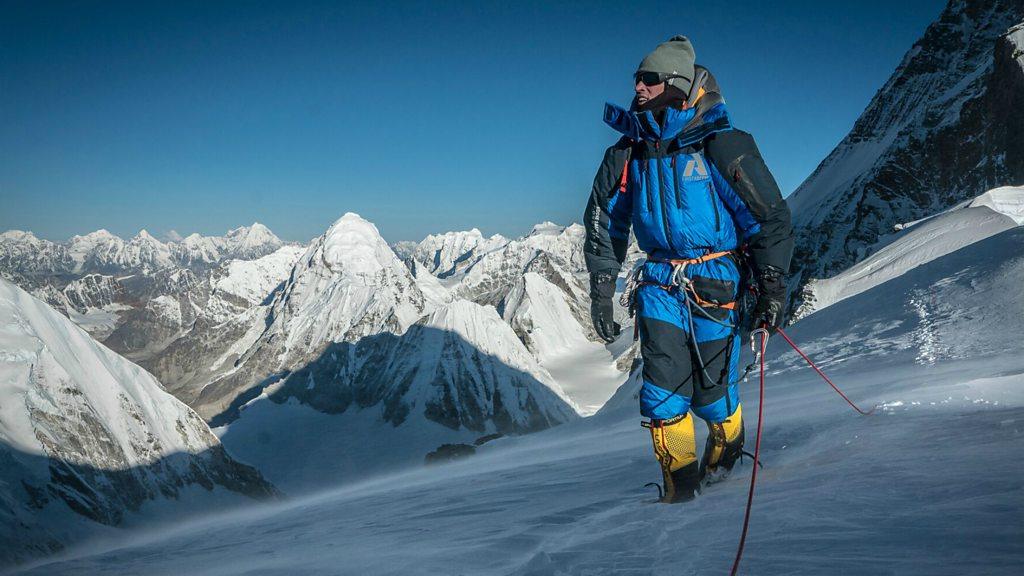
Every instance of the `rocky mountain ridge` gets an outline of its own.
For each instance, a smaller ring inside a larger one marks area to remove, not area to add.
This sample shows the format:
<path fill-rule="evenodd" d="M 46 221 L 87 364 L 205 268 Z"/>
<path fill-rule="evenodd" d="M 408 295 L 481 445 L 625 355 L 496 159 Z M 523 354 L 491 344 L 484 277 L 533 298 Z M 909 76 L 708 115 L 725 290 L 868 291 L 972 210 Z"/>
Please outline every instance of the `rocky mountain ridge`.
<path fill-rule="evenodd" d="M 38 238 L 31 232 L 12 230 L 0 234 L 0 274 L 7 276 L 15 274 L 30 277 L 78 276 L 88 274 L 122 275 L 136 273 L 148 274 L 175 267 L 196 268 L 212 266 L 230 259 L 254 259 L 273 252 L 286 244 L 265 226 L 257 222 L 247 227 L 240 227 L 229 231 L 223 236 L 203 236 L 196 233 L 178 241 L 161 241 L 144 229 L 131 239 L 125 240 L 103 229 L 84 235 L 77 235 L 62 243 Z"/>
<path fill-rule="evenodd" d="M 797 234 L 791 286 L 797 291 L 812 278 L 828 278 L 877 250 L 898 223 L 920 219 L 1000 186 L 1024 184 L 1024 102 L 1024 5 L 1018 0 L 952 0 L 905 56 L 888 81 L 881 87 L 847 136 L 789 198 Z M 792 306 L 801 305 L 798 296 Z"/>

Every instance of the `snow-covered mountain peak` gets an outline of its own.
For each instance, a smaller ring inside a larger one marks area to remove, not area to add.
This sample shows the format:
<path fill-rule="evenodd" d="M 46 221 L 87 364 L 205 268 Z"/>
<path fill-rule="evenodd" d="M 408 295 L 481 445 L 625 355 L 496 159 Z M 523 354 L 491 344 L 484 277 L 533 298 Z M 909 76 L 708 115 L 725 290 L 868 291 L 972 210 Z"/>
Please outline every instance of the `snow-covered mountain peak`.
<path fill-rule="evenodd" d="M 395 263 L 400 263 L 391 248 L 380 234 L 375 225 L 352 212 L 345 214 L 331 226 L 322 238 L 322 258 L 325 265 L 333 272 L 367 285 L 372 284 L 378 273 L 386 267 L 390 267 Z"/>
<path fill-rule="evenodd" d="M 121 245 L 125 243 L 123 239 L 105 229 L 100 229 L 83 235 L 74 235 L 69 241 L 69 248 L 72 254 L 79 255 L 83 255 L 98 246 L 117 245 Z"/>
<path fill-rule="evenodd" d="M 160 244 L 162 245 L 163 243 L 153 236 L 145 229 L 141 229 L 138 233 L 133 239 L 142 242 L 150 242 Z"/>
<path fill-rule="evenodd" d="M 332 344 L 353 343 L 365 337 L 383 333 L 402 334 L 425 313 L 427 302 L 410 270 L 394 253 L 373 224 L 354 213 L 347 213 L 339 219 L 303 253 L 294 265 L 282 290 L 270 306 L 266 328 L 239 361 L 236 370 L 204 388 L 200 397 L 194 405 L 200 413 L 209 418 L 239 406 L 234 403 L 239 394 L 266 380 L 269 373 L 292 371 L 315 360 Z"/>
<path fill-rule="evenodd" d="M 431 273 L 443 278 L 451 276 L 470 265 L 483 253 L 499 247 L 507 243 L 507 239 L 497 234 L 486 239 L 478 228 L 473 228 L 466 231 L 451 231 L 441 234 L 433 234 L 429 235 L 407 252 L 409 257 L 423 264 Z"/>
<path fill-rule="evenodd" d="M 550 223 L 543 223 L 534 227 L 534 231 L 522 240 L 526 246 L 550 253 L 569 265 L 570 270 L 579 271 L 584 269 L 582 254 L 582 247 L 586 228 L 576 222 L 568 226 L 562 226 Z"/>
<path fill-rule="evenodd" d="M 14 229 L 3 232 L 0 236 L 0 240 L 15 242 L 22 242 L 35 244 L 39 242 L 39 239 L 31 231 L 13 230 Z"/>
<path fill-rule="evenodd" d="M 115 239 L 120 240 L 120 238 L 106 229 L 102 228 L 83 235 L 76 235 L 72 237 L 72 240 L 78 239 L 83 241 L 87 240 L 98 241 L 113 240 Z"/>
<path fill-rule="evenodd" d="M 235 228 L 227 232 L 225 236 L 225 240 L 238 243 L 240 247 L 256 247 L 275 243 L 280 244 L 281 240 L 266 226 L 258 222 L 254 222 L 251 226 Z"/>
<path fill-rule="evenodd" d="M 565 227 L 549 221 L 544 221 L 533 226 L 528 236 L 541 235 L 557 235 L 561 233 L 565 230 Z"/>
<path fill-rule="evenodd" d="M 566 227 L 546 222 L 535 226 L 532 233 L 524 237 L 506 242 L 481 254 L 469 264 L 452 290 L 456 296 L 477 302 L 498 305 L 522 274 L 530 267 L 547 268 L 556 267 L 568 273 L 576 273 L 584 270 L 583 247 L 584 229 L 579 223 Z"/>
<path fill-rule="evenodd" d="M 242 226 L 231 230 L 225 235 L 229 237 L 242 234 L 247 236 L 252 235 L 259 237 L 276 237 L 268 227 L 258 221 L 254 221 L 250 226 Z"/>

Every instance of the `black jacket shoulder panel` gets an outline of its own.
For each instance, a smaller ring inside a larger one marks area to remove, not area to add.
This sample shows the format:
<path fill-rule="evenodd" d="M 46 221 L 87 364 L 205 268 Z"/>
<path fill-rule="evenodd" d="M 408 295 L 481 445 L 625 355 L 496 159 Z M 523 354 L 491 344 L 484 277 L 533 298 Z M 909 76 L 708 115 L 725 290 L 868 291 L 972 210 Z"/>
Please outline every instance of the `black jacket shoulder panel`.
<path fill-rule="evenodd" d="M 707 142 L 707 153 L 719 172 L 730 181 L 734 188 L 747 204 L 752 213 L 760 220 L 766 218 L 775 207 L 783 201 L 780 189 L 767 167 L 752 136 L 744 131 L 734 129 L 717 134 Z"/>
<path fill-rule="evenodd" d="M 758 270 L 770 265 L 785 272 L 789 269 L 793 247 L 793 234 L 790 211 L 774 178 L 765 163 L 752 136 L 744 131 L 733 129 L 718 133 L 706 141 L 706 155 L 743 201 L 761 227 L 761 231 L 749 240 L 749 248 Z"/>

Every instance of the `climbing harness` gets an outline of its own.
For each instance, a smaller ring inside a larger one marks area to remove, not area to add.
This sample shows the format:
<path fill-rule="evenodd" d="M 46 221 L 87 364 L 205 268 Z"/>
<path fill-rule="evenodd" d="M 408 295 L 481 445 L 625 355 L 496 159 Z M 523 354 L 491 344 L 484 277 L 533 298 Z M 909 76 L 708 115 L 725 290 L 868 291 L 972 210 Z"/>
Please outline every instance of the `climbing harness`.
<path fill-rule="evenodd" d="M 728 328 L 735 328 L 733 324 L 721 321 L 710 315 L 704 308 L 710 308 L 732 310 L 736 309 L 737 301 L 720 302 L 713 299 L 707 300 L 700 296 L 693 284 L 693 280 L 687 277 L 685 273 L 688 266 L 702 263 L 715 259 L 728 256 L 735 256 L 736 251 L 722 251 L 718 252 L 710 252 L 700 257 L 688 259 L 663 259 L 650 257 L 638 263 L 629 277 L 625 288 L 618 302 L 629 311 L 630 317 L 635 317 L 637 290 L 644 286 L 654 286 L 667 291 L 681 291 L 688 305 L 693 304 L 704 318 Z M 647 280 L 642 278 L 645 262 L 664 263 L 672 266 L 669 285 Z M 634 341 L 638 338 L 638 324 L 634 323 Z"/>
<path fill-rule="evenodd" d="M 685 275 L 686 267 L 690 265 L 699 264 L 715 259 L 728 256 L 734 256 L 735 251 L 712 252 L 708 251 L 704 256 L 688 259 L 663 259 L 650 257 L 638 264 L 630 275 L 619 302 L 624 307 L 628 309 L 630 317 L 634 319 L 634 341 L 639 338 L 639 323 L 635 319 L 637 291 L 642 286 L 654 286 L 667 291 L 678 291 L 683 295 L 687 313 L 690 332 L 690 339 L 700 370 L 706 382 L 715 382 L 706 371 L 706 365 L 702 357 L 696 340 L 693 319 L 695 311 L 707 320 L 730 329 L 737 327 L 733 324 L 715 318 L 704 308 L 718 308 L 733 311 L 737 305 L 735 300 L 723 303 L 715 300 L 706 300 L 699 295 L 693 284 L 692 280 Z M 645 262 L 665 263 L 672 266 L 669 285 L 642 279 Z M 663 404 L 685 384 L 685 379 L 652 408 L 657 408 Z M 726 394 L 727 410 L 731 413 L 732 409 L 728 394 Z M 726 349 L 731 350 L 731 339 Z"/>

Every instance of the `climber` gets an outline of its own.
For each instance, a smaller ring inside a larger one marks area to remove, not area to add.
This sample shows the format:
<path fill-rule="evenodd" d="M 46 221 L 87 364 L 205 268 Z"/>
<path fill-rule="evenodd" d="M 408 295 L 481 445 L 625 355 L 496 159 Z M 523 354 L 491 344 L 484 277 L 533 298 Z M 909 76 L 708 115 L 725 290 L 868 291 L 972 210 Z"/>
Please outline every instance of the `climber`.
<path fill-rule="evenodd" d="M 640 408 L 651 434 L 664 482 L 663 503 L 691 500 L 704 484 L 724 479 L 742 454 L 744 435 L 741 406 L 737 388 L 740 350 L 738 292 L 748 280 L 758 295 L 750 317 L 752 324 L 772 331 L 782 325 L 786 295 L 785 276 L 789 267 L 793 245 L 790 212 L 751 135 L 733 128 L 714 77 L 703 67 L 695 65 L 694 49 L 687 37 L 675 36 L 657 47 L 643 59 L 634 75 L 635 97 L 629 110 L 606 103 L 604 121 L 623 136 L 604 153 L 585 212 L 586 236 L 584 250 L 590 278 L 591 313 L 596 333 L 609 343 L 619 335 L 613 304 L 617 277 L 624 262 L 631 228 L 646 259 L 630 280 L 629 309 L 634 312 L 643 363 Z M 692 412 L 707 422 L 710 434 L 698 464 Z"/>

